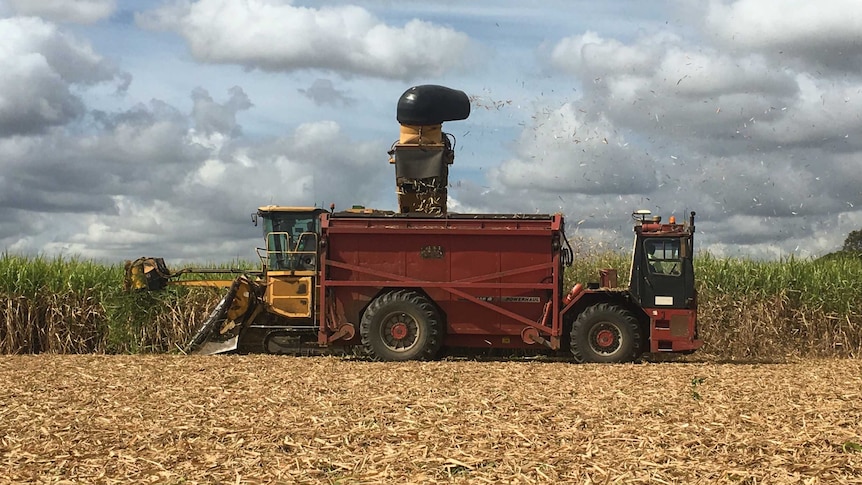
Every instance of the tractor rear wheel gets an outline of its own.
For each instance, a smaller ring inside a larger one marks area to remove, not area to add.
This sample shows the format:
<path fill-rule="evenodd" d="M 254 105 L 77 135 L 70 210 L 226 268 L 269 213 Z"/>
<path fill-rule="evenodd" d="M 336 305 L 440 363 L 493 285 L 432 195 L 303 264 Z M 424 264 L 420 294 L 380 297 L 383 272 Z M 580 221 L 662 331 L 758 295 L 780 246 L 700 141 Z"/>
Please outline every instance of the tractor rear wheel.
<path fill-rule="evenodd" d="M 360 333 L 362 344 L 366 353 L 373 358 L 386 361 L 424 360 L 434 358 L 441 346 L 443 333 L 441 319 L 435 307 L 427 297 L 414 291 L 406 290 L 396 290 L 381 295 L 370 304 L 363 315 L 360 324 Z"/>
<path fill-rule="evenodd" d="M 628 311 L 618 306 L 605 303 L 601 303 L 587 308 L 574 322 L 571 333 L 571 350 L 576 361 L 581 362 L 604 363 L 612 363 L 631 362 L 641 355 L 641 333 L 636 318 Z"/>

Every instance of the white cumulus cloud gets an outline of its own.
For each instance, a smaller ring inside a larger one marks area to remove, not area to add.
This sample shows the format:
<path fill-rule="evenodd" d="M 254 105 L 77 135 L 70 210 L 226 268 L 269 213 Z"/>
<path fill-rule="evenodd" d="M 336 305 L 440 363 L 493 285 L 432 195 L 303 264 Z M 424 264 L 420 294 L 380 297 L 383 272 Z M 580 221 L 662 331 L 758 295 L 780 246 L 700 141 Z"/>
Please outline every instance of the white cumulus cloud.
<path fill-rule="evenodd" d="M 14 17 L 0 19 L 0 102 L 0 135 L 36 133 L 53 126 L 62 125 L 85 113 L 84 106 L 75 88 L 80 86 L 84 87 L 116 79 L 121 84 L 125 84 L 125 76 L 91 49 L 89 45 L 61 31 L 53 24 L 34 17 Z"/>
<path fill-rule="evenodd" d="M 468 36 L 451 28 L 414 18 L 402 26 L 389 26 L 362 7 L 347 5 L 315 8 L 295 6 L 286 1 L 268 0 L 200 0 L 195 2 L 184 1 L 171 4 L 137 15 L 138 23 L 144 27 L 175 31 L 185 38 L 194 57 L 203 62 L 234 64 L 271 71 L 286 71 L 317 69 L 345 74 L 358 74 L 375 77 L 405 80 L 438 75 L 461 66 L 471 44 Z"/>
<path fill-rule="evenodd" d="M 7 4 L 18 14 L 24 16 L 35 16 L 44 18 L 51 21 L 89 24 L 109 17 L 116 9 L 116 0 L 6 0 Z"/>

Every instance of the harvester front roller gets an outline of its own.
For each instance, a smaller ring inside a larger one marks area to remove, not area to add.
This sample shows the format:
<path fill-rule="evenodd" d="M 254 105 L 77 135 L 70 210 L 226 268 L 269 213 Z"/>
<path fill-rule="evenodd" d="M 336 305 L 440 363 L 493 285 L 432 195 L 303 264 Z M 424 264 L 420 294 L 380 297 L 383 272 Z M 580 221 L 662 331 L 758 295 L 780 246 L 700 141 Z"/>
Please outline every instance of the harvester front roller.
<path fill-rule="evenodd" d="M 244 278 L 237 278 L 231 285 L 228 291 L 222 299 L 216 306 L 187 344 L 183 350 L 186 353 L 196 353 L 204 343 L 208 341 L 219 326 L 220 322 L 224 321 L 231 306 L 236 296 L 238 289 Z M 236 342 L 232 342 L 233 347 L 236 348 Z M 219 351 L 234 350 L 232 349 L 222 349 Z M 199 352 L 202 353 L 215 353 L 213 352 Z M 236 336 L 235 338 L 230 340 L 236 340 Z"/>

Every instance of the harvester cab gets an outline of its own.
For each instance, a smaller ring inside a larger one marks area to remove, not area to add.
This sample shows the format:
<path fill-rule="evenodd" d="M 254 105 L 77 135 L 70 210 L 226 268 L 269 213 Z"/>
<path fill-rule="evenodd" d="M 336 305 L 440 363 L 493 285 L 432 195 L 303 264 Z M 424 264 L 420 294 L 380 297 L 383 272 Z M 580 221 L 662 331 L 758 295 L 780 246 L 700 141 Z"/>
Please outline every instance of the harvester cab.
<path fill-rule="evenodd" d="M 693 238 L 695 230 L 694 221 L 695 213 L 691 211 L 688 223 L 677 223 L 673 216 L 664 224 L 659 216 L 655 216 L 645 210 L 633 212 L 635 238 L 629 290 L 642 307 L 649 308 L 689 309 L 696 307 L 696 300 L 693 263 Z"/>
<path fill-rule="evenodd" d="M 291 319 L 299 319 L 304 326 L 313 327 L 315 315 L 315 289 L 318 283 L 319 269 L 320 214 L 327 211 L 321 208 L 304 207 L 265 206 L 259 208 L 253 219 L 263 227 L 263 234 L 266 248 L 257 248 L 263 271 L 266 309 L 268 313 Z"/>
<path fill-rule="evenodd" d="M 318 243 L 320 236 L 320 213 L 325 212 L 323 209 L 311 207 L 264 206 L 259 208 L 257 213 L 253 215 L 253 221 L 262 225 L 266 248 L 256 248 L 264 271 L 282 271 L 306 273 L 316 271 L 319 258 L 317 253 Z"/>

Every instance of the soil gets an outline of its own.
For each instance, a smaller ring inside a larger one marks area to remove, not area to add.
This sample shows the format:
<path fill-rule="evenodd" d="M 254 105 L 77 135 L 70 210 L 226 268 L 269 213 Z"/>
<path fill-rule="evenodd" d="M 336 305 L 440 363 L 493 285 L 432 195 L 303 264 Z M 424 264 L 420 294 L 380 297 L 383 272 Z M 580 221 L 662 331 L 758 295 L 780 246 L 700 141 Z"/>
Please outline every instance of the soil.
<path fill-rule="evenodd" d="M 778 364 L 656 363 L 621 365 L 584 365 L 536 360 L 381 363 L 335 357 L 211 356 L 0 355 L 0 483 L 684 483 L 862 483 L 862 359 L 817 360 Z"/>

